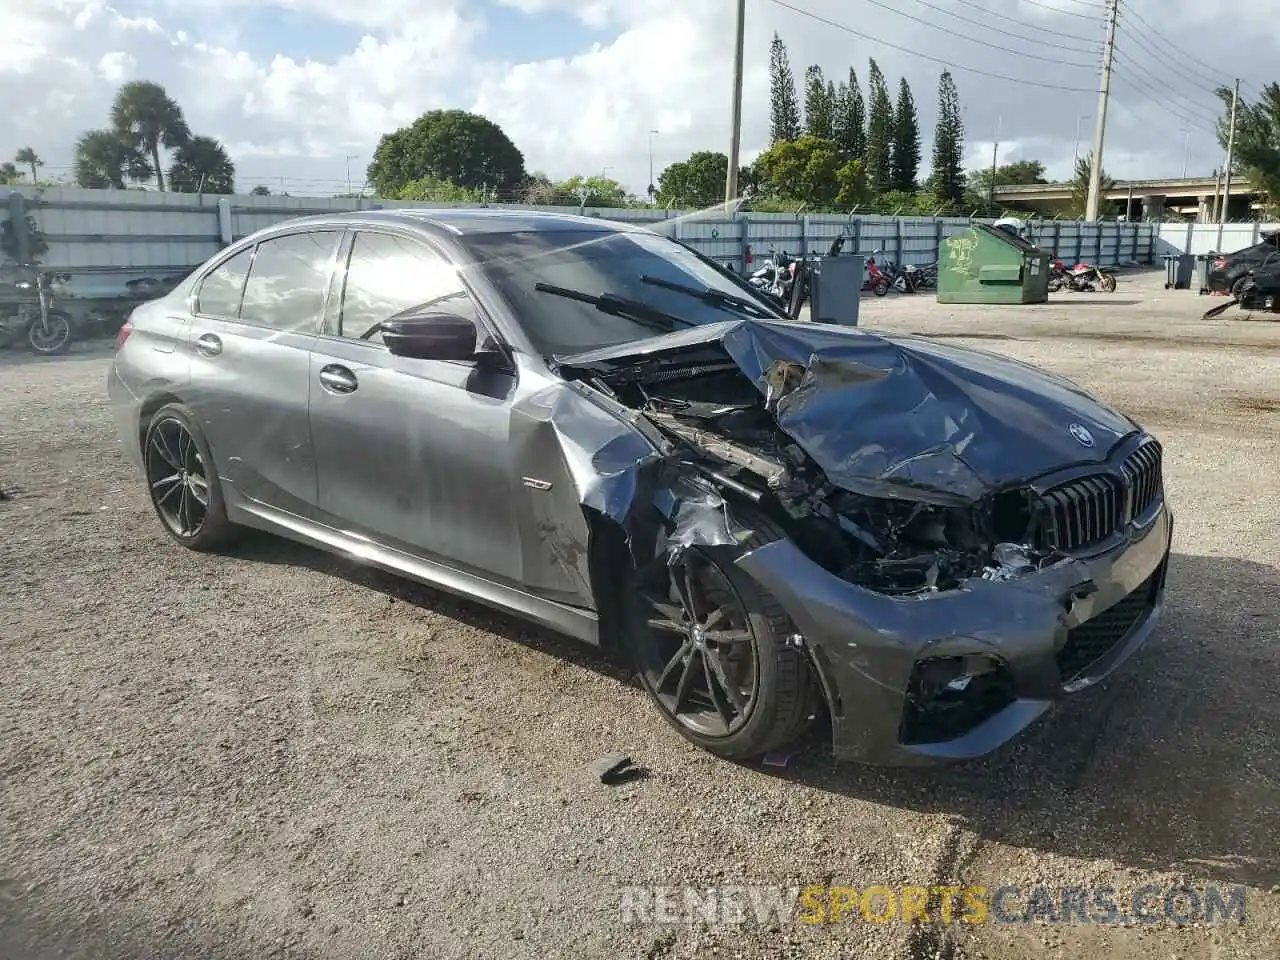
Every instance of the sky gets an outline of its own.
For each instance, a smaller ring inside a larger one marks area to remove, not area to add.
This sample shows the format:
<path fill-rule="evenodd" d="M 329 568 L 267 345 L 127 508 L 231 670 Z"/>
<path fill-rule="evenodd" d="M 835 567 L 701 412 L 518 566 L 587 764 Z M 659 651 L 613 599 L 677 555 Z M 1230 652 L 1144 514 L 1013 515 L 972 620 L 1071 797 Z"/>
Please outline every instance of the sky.
<path fill-rule="evenodd" d="M 118 84 L 136 78 L 160 82 L 181 105 L 193 132 L 221 139 L 237 167 L 237 188 L 324 194 L 359 188 L 378 139 L 435 107 L 475 110 L 502 126 L 526 157 L 526 167 L 554 177 L 605 174 L 640 195 L 649 181 L 650 143 L 656 170 L 701 148 L 728 152 L 735 0 L 113 0 L 0 0 L 0 160 L 29 145 L 46 161 L 45 178 L 69 173 L 76 136 L 104 124 Z M 1096 0 L 747 0 L 742 148 L 745 161 L 767 146 L 769 41 L 775 31 L 786 41 L 798 82 L 810 63 L 838 80 L 853 66 L 865 88 L 868 58 L 876 59 L 894 91 L 905 76 L 917 102 L 927 165 L 934 122 L 938 74 L 949 66 L 958 85 L 966 130 L 966 167 L 989 167 L 997 138 L 1000 161 L 1041 160 L 1054 178 L 1067 178 L 1075 152 L 1088 153 L 1093 131 L 1106 11 Z M 1280 63 L 1280 0 L 1253 0 L 1248 33 L 1225 29 L 1215 4 L 1201 0 L 1121 0 L 1103 167 L 1114 179 L 1208 174 L 1223 161 L 1212 127 L 1219 108 L 1211 89 L 1241 69 L 1246 100 L 1274 78 L 1264 65 Z"/>

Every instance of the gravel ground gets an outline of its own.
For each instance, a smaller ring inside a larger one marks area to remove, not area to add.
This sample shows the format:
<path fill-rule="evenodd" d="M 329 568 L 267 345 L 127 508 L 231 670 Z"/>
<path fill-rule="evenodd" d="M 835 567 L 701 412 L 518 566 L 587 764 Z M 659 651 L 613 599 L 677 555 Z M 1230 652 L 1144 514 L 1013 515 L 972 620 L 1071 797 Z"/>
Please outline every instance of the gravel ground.
<path fill-rule="evenodd" d="M 924 297 L 863 301 L 863 325 L 947 337 L 1040 364 L 1073 378 L 1146 423 L 1166 444 L 1168 493 L 1178 515 L 1165 621 L 1148 647 L 1111 681 L 1065 707 L 993 759 L 952 769 L 902 772 L 835 765 L 812 743 L 783 770 L 737 766 L 701 754 L 671 732 L 615 663 L 482 609 L 280 540 L 253 536 L 227 557 L 195 556 L 168 543 L 114 443 L 103 390 L 110 348 L 93 343 L 52 361 L 11 353 L 0 358 L 0 483 L 13 497 L 0 507 L 0 957 L 646 957 L 980 957 L 1269 958 L 1280 956 L 1280 753 L 1274 733 L 1280 690 L 1280 324 L 1195 318 L 1214 300 L 1161 289 L 1162 276 L 1125 277 L 1114 296 L 1058 295 L 1048 307 L 943 307 Z M 1248 885 L 1246 922 L 1219 926 L 1034 924 L 937 925 L 773 922 L 710 926 L 624 922 L 623 886 L 865 884 L 1111 886 L 1120 891 L 1182 883 Z M 649 775 L 622 787 L 601 787 L 586 764 L 615 749 L 628 751 Z"/>

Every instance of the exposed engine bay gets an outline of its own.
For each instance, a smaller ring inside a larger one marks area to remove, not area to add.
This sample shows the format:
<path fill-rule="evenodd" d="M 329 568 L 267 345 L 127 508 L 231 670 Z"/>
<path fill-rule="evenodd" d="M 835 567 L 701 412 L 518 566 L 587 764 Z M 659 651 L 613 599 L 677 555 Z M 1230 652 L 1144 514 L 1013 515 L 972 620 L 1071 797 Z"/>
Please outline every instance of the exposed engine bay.
<path fill-rule="evenodd" d="M 942 505 L 911 499 L 909 489 L 899 498 L 865 496 L 834 486 L 812 458 L 780 428 L 774 412 L 803 379 L 804 366 L 777 360 L 766 371 L 767 389 L 764 393 L 722 352 L 717 359 L 710 351 L 686 362 L 649 361 L 597 371 L 585 381 L 624 405 L 640 412 L 672 442 L 671 457 L 712 482 L 730 504 L 748 502 L 778 526 L 806 555 L 840 578 L 886 595 L 903 597 L 959 588 L 967 579 L 1011 580 L 1035 571 L 1059 559 L 1048 552 L 1036 552 L 1034 496 L 1026 486 L 996 491 L 976 501 Z"/>

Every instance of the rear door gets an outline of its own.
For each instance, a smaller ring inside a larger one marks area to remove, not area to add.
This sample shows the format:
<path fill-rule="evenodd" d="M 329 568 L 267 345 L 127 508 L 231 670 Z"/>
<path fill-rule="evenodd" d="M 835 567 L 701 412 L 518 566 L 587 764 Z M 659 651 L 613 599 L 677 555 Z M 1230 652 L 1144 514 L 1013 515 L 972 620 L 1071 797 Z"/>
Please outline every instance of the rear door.
<path fill-rule="evenodd" d="M 323 320 L 328 288 L 342 234 L 341 230 L 307 230 L 271 237 L 217 266 L 197 287 L 192 340 L 192 402 L 208 440 L 220 476 L 236 493 L 304 516 L 313 512 L 316 499 L 316 478 L 307 411 L 309 356 Z"/>
<path fill-rule="evenodd" d="M 516 586 L 520 580 L 522 552 L 513 507 L 513 471 L 509 432 L 516 373 L 479 368 L 475 363 L 393 357 L 376 335 L 361 339 L 381 321 L 417 306 L 464 316 L 486 327 L 479 308 L 448 258 L 415 236 L 362 229 L 352 235 L 345 276 L 333 284 L 337 309 L 330 309 L 331 324 L 312 351 L 309 383 L 311 427 L 318 472 L 318 504 L 327 523 L 368 536 L 380 543 Z"/>

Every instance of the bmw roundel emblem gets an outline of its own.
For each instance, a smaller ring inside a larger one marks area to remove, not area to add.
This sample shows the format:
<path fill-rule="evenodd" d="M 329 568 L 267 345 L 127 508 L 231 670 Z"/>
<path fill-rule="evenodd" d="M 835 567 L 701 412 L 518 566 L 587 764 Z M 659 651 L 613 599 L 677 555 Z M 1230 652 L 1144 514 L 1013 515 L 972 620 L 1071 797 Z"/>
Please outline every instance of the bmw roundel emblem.
<path fill-rule="evenodd" d="M 1069 426 L 1068 431 L 1073 438 L 1081 445 L 1085 447 L 1094 447 L 1094 438 L 1090 431 L 1084 426 L 1078 423 L 1073 423 Z"/>

